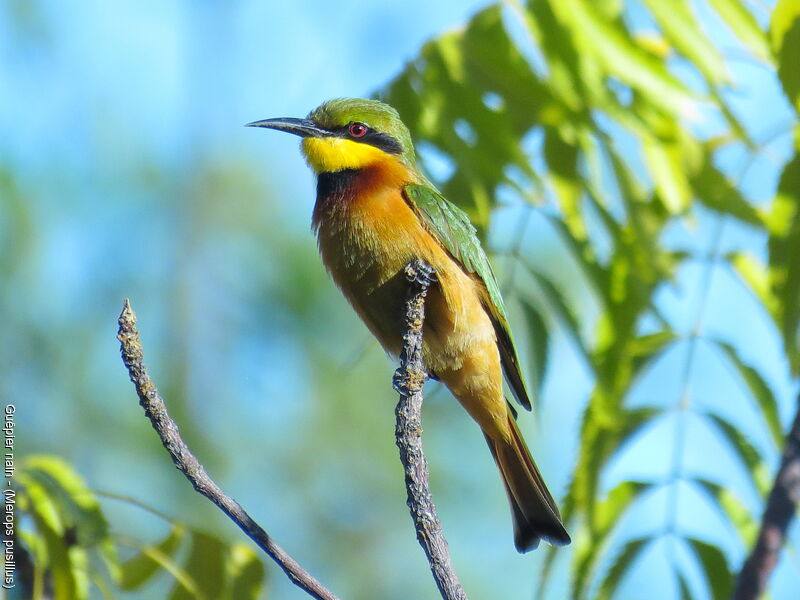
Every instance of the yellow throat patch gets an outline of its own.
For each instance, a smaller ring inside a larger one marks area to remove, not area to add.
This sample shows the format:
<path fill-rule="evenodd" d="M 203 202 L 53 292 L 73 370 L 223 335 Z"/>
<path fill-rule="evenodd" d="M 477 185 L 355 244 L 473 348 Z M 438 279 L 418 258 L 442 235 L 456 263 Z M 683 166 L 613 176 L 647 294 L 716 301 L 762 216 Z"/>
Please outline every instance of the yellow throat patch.
<path fill-rule="evenodd" d="M 372 145 L 336 137 L 329 137 L 321 138 L 309 137 L 303 139 L 301 147 L 306 160 L 309 165 L 316 173 L 333 172 L 348 169 L 359 169 L 385 160 L 389 157 L 385 152 Z"/>

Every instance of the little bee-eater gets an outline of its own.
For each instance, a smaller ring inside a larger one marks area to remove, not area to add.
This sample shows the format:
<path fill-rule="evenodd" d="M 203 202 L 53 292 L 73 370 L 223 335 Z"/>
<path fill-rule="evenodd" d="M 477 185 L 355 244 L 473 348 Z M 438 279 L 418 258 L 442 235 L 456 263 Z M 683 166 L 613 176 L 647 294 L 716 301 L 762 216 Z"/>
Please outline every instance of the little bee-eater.
<path fill-rule="evenodd" d="M 407 286 L 404 269 L 414 259 L 422 259 L 434 268 L 437 280 L 428 293 L 423 336 L 423 356 L 428 375 L 443 382 L 481 428 L 501 474 L 513 513 L 515 546 L 521 553 L 537 547 L 540 539 L 559 546 L 570 542 L 556 505 L 525 444 L 503 392 L 503 372 L 518 402 L 530 411 L 531 406 L 496 279 L 470 221 L 464 212 L 447 200 L 417 168 L 411 136 L 395 109 L 379 101 L 362 99 L 334 99 L 313 110 L 306 118 L 274 118 L 248 124 L 300 135 L 304 157 L 317 176 L 317 194 L 312 221 L 322 259 L 335 283 L 385 350 L 397 358 L 401 350 L 404 308 Z"/>

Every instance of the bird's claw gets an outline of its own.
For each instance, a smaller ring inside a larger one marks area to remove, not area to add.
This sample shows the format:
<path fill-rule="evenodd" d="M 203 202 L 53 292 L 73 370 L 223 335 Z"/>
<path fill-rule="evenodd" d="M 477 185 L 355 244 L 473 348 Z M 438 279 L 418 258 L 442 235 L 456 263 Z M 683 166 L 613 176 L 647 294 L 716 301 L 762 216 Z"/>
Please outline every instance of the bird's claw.
<path fill-rule="evenodd" d="M 436 271 L 431 265 L 420 259 L 415 259 L 406 267 L 405 274 L 409 281 L 423 287 L 428 287 L 433 283 L 437 281 Z"/>
<path fill-rule="evenodd" d="M 409 383 L 407 374 L 405 370 L 399 367 L 394 373 L 392 379 L 392 385 L 395 391 L 399 394 L 403 395 L 407 395 L 408 391 L 408 383 Z"/>
<path fill-rule="evenodd" d="M 410 369 L 401 367 L 396 370 L 392 378 L 392 384 L 395 391 L 402 396 L 407 396 L 419 392 L 423 387 L 428 376 L 425 371 L 412 368 Z"/>

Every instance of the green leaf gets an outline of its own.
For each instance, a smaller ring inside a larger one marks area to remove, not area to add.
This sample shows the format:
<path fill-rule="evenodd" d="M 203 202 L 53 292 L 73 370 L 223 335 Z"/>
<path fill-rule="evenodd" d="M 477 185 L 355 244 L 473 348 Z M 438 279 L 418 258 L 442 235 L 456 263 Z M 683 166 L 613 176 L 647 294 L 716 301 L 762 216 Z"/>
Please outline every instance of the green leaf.
<path fill-rule="evenodd" d="M 769 266 L 770 288 L 776 300 L 775 310 L 777 323 L 783 337 L 784 345 L 794 375 L 800 374 L 800 262 L 798 258 L 800 254 L 800 131 L 796 143 L 799 151 L 785 167 L 780 180 L 777 194 L 774 200 L 769 218 Z"/>
<path fill-rule="evenodd" d="M 659 239 L 668 217 L 652 199 L 639 183 L 623 155 L 611 148 L 608 153 L 616 183 L 622 192 L 622 198 L 629 221 L 614 237 L 617 252 L 611 262 L 621 250 L 624 254 L 623 258 L 629 265 L 631 277 L 624 293 L 613 291 L 613 283 L 609 282 L 607 295 L 611 297 L 618 296 L 622 301 L 617 303 L 616 321 L 628 320 L 632 327 L 642 310 L 650 308 L 657 314 L 650 297 L 658 284 L 671 278 L 676 268 L 676 258 L 662 248 Z M 683 143 L 681 149 L 682 153 L 691 155 L 702 151 L 698 143 Z M 624 339 L 628 338 L 633 332 L 624 332 Z"/>
<path fill-rule="evenodd" d="M 63 515 L 59 510 L 57 503 L 50 495 L 42 483 L 31 477 L 23 467 L 16 475 L 16 480 L 20 487 L 18 502 L 22 510 L 35 515 L 51 530 L 61 537 L 65 534 L 67 527 L 64 522 Z"/>
<path fill-rule="evenodd" d="M 580 216 L 573 218 L 566 216 L 562 220 L 553 215 L 545 214 L 579 265 L 601 301 L 607 302 L 608 275 L 598 262 L 593 248 L 586 236 L 583 222 Z"/>
<path fill-rule="evenodd" d="M 599 527 L 597 521 L 599 504 L 597 496 L 600 476 L 602 469 L 627 441 L 631 439 L 657 415 L 662 414 L 657 410 L 651 408 L 621 409 L 618 397 L 610 397 L 607 391 L 598 385 L 595 389 L 583 418 L 581 433 L 582 442 L 572 484 L 563 503 L 562 515 L 568 520 L 578 508 L 586 514 L 588 528 L 591 532 Z"/>
<path fill-rule="evenodd" d="M 779 53 L 785 38 L 788 33 L 794 27 L 796 19 L 800 19 L 800 3 L 796 0 L 777 0 L 770 18 L 769 39 L 773 52 L 777 55 Z"/>
<path fill-rule="evenodd" d="M 160 556 L 174 557 L 185 534 L 185 528 L 179 524 L 175 524 L 168 535 L 160 542 L 153 546 L 148 545 L 143 547 L 139 554 L 121 564 L 119 586 L 123 590 L 129 591 L 138 589 L 144 585 L 159 572 L 163 565 Z"/>
<path fill-rule="evenodd" d="M 581 0 L 562 0 L 553 4 L 553 8 L 562 23 L 570 28 L 574 37 L 581 41 L 581 46 L 595 54 L 607 72 L 633 88 L 650 102 L 666 113 L 678 117 L 696 113 L 696 101 L 693 93 L 671 74 L 663 63 L 634 43 L 626 31 L 615 21 L 609 20 L 597 7 L 595 3 L 588 3 Z"/>
<path fill-rule="evenodd" d="M 79 556 L 85 557 L 85 553 L 76 548 L 74 552 L 66 545 L 64 538 L 48 527 L 46 523 L 41 520 L 38 514 L 33 514 L 33 520 L 44 542 L 48 557 L 47 568 L 52 579 L 52 583 L 55 594 L 55 600 L 83 600 L 88 598 L 88 583 L 85 570 L 86 560 L 79 560 L 76 565 L 74 559 Z"/>
<path fill-rule="evenodd" d="M 681 570 L 677 568 L 677 576 L 679 588 L 680 596 L 680 600 L 693 600 L 694 596 L 692 595 L 691 590 Z"/>
<path fill-rule="evenodd" d="M 756 257 L 751 254 L 737 251 L 726 256 L 734 270 L 744 281 L 760 302 L 762 306 L 778 325 L 780 307 L 771 287 L 770 274 L 766 266 L 761 263 Z"/>
<path fill-rule="evenodd" d="M 578 207 L 581 190 L 581 179 L 578 169 L 579 150 L 576 144 L 567 140 L 559 127 L 545 126 L 545 134 L 543 148 L 544 157 L 546 161 L 553 181 L 554 187 L 560 197 L 562 206 L 570 207 L 564 209 L 566 214 L 573 216 Z"/>
<path fill-rule="evenodd" d="M 653 485 L 651 482 L 631 481 L 624 481 L 616 486 L 603 501 L 599 502 L 595 515 L 594 534 L 605 534 L 609 533 L 625 511 L 645 492 L 651 489 Z"/>
<path fill-rule="evenodd" d="M 711 339 L 710 341 L 722 351 L 736 370 L 757 403 L 775 444 L 777 448 L 782 448 L 784 438 L 779 415 L 779 410 L 776 398 L 760 373 L 753 367 L 745 363 L 740 356 L 737 349 L 730 344 L 721 340 Z"/>
<path fill-rule="evenodd" d="M 227 569 L 230 580 L 230 587 L 227 596 L 231 600 L 257 600 L 263 587 L 265 575 L 264 565 L 259 556 L 243 543 L 237 543 L 230 550 L 227 562 Z"/>
<path fill-rule="evenodd" d="M 97 544 L 108 536 L 108 527 L 97 500 L 82 480 L 74 471 L 71 466 L 61 459 L 53 456 L 35 455 L 26 458 L 22 466 L 28 477 L 32 478 L 45 488 L 56 509 L 61 515 L 66 527 L 72 529 L 77 538 L 76 543 L 84 548 Z"/>
<path fill-rule="evenodd" d="M 455 175 L 445 182 L 439 182 L 444 196 L 466 210 L 478 230 L 485 231 L 495 199 L 496 188 L 502 182 L 510 183 L 507 168 L 512 165 L 532 180 L 537 176 L 520 144 L 521 137 L 541 120 L 540 112 L 551 96 L 549 90 L 532 71 L 527 60 L 505 31 L 501 5 L 493 4 L 475 15 L 463 31 L 446 34 L 426 44 L 416 59 L 382 92 L 381 97 L 399 110 L 412 135 L 447 153 L 459 167 Z M 465 124 L 472 130 L 477 143 L 470 143 L 458 134 Z M 493 107 L 484 102 L 488 93 L 501 100 L 499 106 Z"/>
<path fill-rule="evenodd" d="M 721 511 L 726 522 L 730 524 L 734 531 L 741 541 L 744 548 L 750 548 L 755 541 L 758 530 L 758 523 L 743 503 L 734 494 L 729 488 L 705 479 L 696 478 L 691 480 L 706 496 L 715 509 Z"/>
<path fill-rule="evenodd" d="M 42 568 L 47 564 L 47 550 L 42 536 L 32 529 L 20 529 L 17 533 L 19 538 L 23 544 L 23 551 L 27 551 L 34 564 Z M 24 511 L 19 506 L 21 513 L 29 511 Z M 18 503 L 21 498 L 18 494 Z"/>
<path fill-rule="evenodd" d="M 116 546 L 112 538 L 109 537 L 100 542 L 97 549 L 102 563 L 106 568 L 111 581 L 117 582 L 122 578 L 121 566 Z M 101 577 L 98 573 L 96 579 Z"/>
<path fill-rule="evenodd" d="M 218 539 L 201 532 L 193 531 L 191 535 L 192 543 L 190 554 L 184 566 L 184 571 L 195 582 L 197 590 L 201 591 L 202 595 L 192 592 L 178 582 L 169 596 L 170 600 L 192 600 L 198 598 L 207 598 L 211 600 L 221 597 L 225 586 L 226 545 Z"/>
<path fill-rule="evenodd" d="M 708 81 L 713 84 L 721 84 L 727 81 L 725 64 L 721 55 L 701 28 L 693 14 L 690 3 L 686 0 L 672 0 L 668 2 L 657 0 L 643 0 L 669 41 L 688 59 L 693 63 Z"/>
<path fill-rule="evenodd" d="M 575 554 L 573 560 L 573 585 L 580 595 L 588 593 L 588 587 L 591 583 L 592 577 L 602 559 L 611 534 L 615 526 L 627 511 L 641 495 L 652 489 L 653 484 L 649 482 L 625 481 L 617 485 L 604 500 L 600 501 L 595 512 L 595 519 L 587 537 L 576 540 Z"/>
<path fill-rule="evenodd" d="M 697 199 L 707 207 L 721 214 L 727 214 L 749 224 L 759 227 L 763 227 L 763 220 L 755 209 L 742 195 L 739 189 L 734 186 L 727 177 L 718 170 L 707 158 L 697 173 L 693 174 L 690 180 L 695 190 Z"/>
<path fill-rule="evenodd" d="M 766 471 L 759 453 L 741 431 L 720 416 L 709 413 L 703 413 L 703 415 L 714 428 L 727 442 L 733 453 L 740 461 L 743 472 L 747 474 L 756 490 L 764 493 L 769 484 L 769 475 Z"/>
<path fill-rule="evenodd" d="M 778 74 L 787 97 L 796 110 L 800 112 L 800 71 L 797 67 L 798 57 L 800 53 L 800 3 L 796 0 L 779 0 L 773 11 L 770 24 L 770 41 L 778 63 Z"/>
<path fill-rule="evenodd" d="M 31 518 L 46 555 L 46 562 L 39 567 L 47 569 L 51 577 L 56 600 L 83 600 L 88 598 L 89 584 L 86 568 L 88 562 L 85 551 L 69 544 L 69 529 L 65 525 L 56 503 L 49 495 L 47 489 L 22 469 L 17 475 L 17 482 L 21 487 L 19 495 L 24 497 L 25 511 Z"/>
<path fill-rule="evenodd" d="M 690 205 L 692 191 L 686 176 L 686 170 L 680 145 L 673 143 L 666 143 L 662 140 L 646 135 L 643 139 L 643 146 L 644 156 L 655 185 L 655 189 L 669 212 L 673 214 L 682 214 Z M 656 0 L 652 0 L 662 6 L 668 6 Z"/>
<path fill-rule="evenodd" d="M 528 337 L 530 341 L 531 349 L 531 357 L 533 365 L 533 376 L 534 388 L 540 392 L 544 381 L 548 358 L 549 342 L 549 334 L 546 322 L 539 311 L 529 299 L 525 297 L 520 297 L 520 303 L 527 323 Z"/>
<path fill-rule="evenodd" d="M 559 289 L 545 276 L 523 261 L 524 265 L 534 278 L 542 291 L 550 306 L 566 329 L 578 349 L 586 360 L 587 364 L 591 365 L 591 361 L 585 344 L 582 337 L 578 320 L 573 310 L 569 307 Z"/>
<path fill-rule="evenodd" d="M 621 582 L 624 576 L 630 568 L 632 564 L 644 551 L 652 541 L 652 538 L 643 537 L 634 539 L 627 541 L 603 580 L 597 595 L 597 600 L 610 600 Z"/>
<path fill-rule="evenodd" d="M 719 547 L 695 538 L 686 538 L 694 552 L 705 574 L 707 583 L 711 591 L 711 595 L 714 600 L 721 600 L 730 598 L 733 587 L 733 577 L 724 554 Z"/>
<path fill-rule="evenodd" d="M 765 35 L 753 14 L 749 11 L 741 0 L 710 0 L 711 5 L 728 25 L 736 36 L 751 50 L 756 57 L 766 63 L 770 62 L 770 54 Z"/>
<path fill-rule="evenodd" d="M 633 366 L 633 371 L 635 375 L 639 374 L 643 368 L 650 364 L 653 360 L 659 356 L 671 346 L 673 342 L 679 339 L 673 331 L 669 330 L 664 330 L 657 332 L 637 337 L 632 342 L 629 350 Z"/>
<path fill-rule="evenodd" d="M 525 10 L 520 10 L 521 20 L 545 56 L 547 63 L 547 84 L 552 93 L 554 102 L 542 116 L 541 122 L 549 124 L 585 119 L 588 106 L 609 96 L 595 57 L 579 50 L 578 40 L 573 37 L 569 29 L 555 14 L 555 5 L 551 2 L 539 2 Z"/>

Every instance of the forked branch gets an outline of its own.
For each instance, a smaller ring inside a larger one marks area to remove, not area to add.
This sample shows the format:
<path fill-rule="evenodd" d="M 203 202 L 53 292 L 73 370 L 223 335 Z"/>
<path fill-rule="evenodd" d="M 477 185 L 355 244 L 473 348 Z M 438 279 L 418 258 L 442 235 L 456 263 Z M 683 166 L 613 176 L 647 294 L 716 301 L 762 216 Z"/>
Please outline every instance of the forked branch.
<path fill-rule="evenodd" d="M 427 378 L 422 359 L 422 337 L 425 301 L 429 287 L 435 280 L 435 273 L 427 264 L 415 260 L 406 268 L 409 290 L 406 305 L 403 349 L 399 367 L 392 382 L 401 396 L 396 409 L 396 439 L 404 469 L 408 504 L 420 544 L 425 552 L 435 581 L 444 600 L 468 600 L 452 567 L 448 548 L 429 489 L 427 462 L 422 449 L 421 432 L 422 389 Z M 176 466 L 187 478 L 196 490 L 214 503 L 230 518 L 265 552 L 280 566 L 293 583 L 318 600 L 339 600 L 292 558 L 244 511 L 239 504 L 220 489 L 181 438 L 177 425 L 169 416 L 164 402 L 147 373 L 143 360 L 143 352 L 133 310 L 127 298 L 119 319 L 119 338 L 123 361 L 135 386 L 142 407 Z"/>

